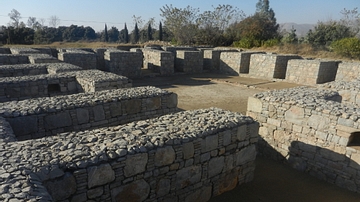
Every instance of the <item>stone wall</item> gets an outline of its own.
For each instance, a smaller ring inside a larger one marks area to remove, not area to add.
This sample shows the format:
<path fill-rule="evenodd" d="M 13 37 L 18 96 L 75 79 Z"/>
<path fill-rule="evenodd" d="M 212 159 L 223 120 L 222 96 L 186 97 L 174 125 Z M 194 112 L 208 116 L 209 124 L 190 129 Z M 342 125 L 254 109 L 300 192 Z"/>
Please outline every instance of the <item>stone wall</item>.
<path fill-rule="evenodd" d="M 0 199 L 6 201 L 12 200 L 25 201 L 60 201 L 65 200 L 74 201 L 207 201 L 212 197 L 232 189 L 237 185 L 251 181 L 254 173 L 256 152 L 254 144 L 256 140 L 258 125 L 251 118 L 218 109 L 206 109 L 208 110 L 187 111 L 147 120 L 135 122 L 126 125 L 88 130 L 84 132 L 61 133 L 56 136 L 18 142 L 14 140 L 10 126 L 0 118 L 1 128 L 0 135 L 4 140 L 0 142 L 2 148 L 0 152 L 3 164 L 0 168 L 3 189 Z M 32 163 L 23 163 L 30 159 Z"/>
<path fill-rule="evenodd" d="M 310 60 L 294 59 L 288 61 L 286 75 L 286 81 L 296 83 L 309 85 L 320 84 L 333 81 L 335 80 L 339 62 L 335 61 L 320 60 L 316 59 L 317 60 Z"/>
<path fill-rule="evenodd" d="M 56 58 L 51 56 L 52 55 L 44 54 L 32 54 L 28 56 L 29 60 L 30 63 L 32 64 L 49 63 L 57 63 L 61 62 Z"/>
<path fill-rule="evenodd" d="M 15 55 L 24 54 L 40 54 L 42 53 L 38 50 L 31 48 L 10 48 L 11 54 L 17 54 Z"/>
<path fill-rule="evenodd" d="M 143 57 L 142 53 L 117 50 L 107 50 L 104 54 L 105 63 L 106 67 L 106 71 L 108 71 L 116 74 L 125 76 L 133 78 L 134 77 L 140 77 L 141 75 L 141 70 L 143 61 Z"/>
<path fill-rule="evenodd" d="M 49 97 L 2 103 L 0 105 L 1 111 L 0 116 L 4 117 L 11 125 L 17 138 L 22 140 L 47 136 L 55 135 L 62 132 L 84 130 L 91 128 L 105 126 L 122 124 L 133 121 L 149 118 L 176 111 L 177 102 L 177 98 L 176 94 L 152 87 L 140 87 L 136 88 L 131 88 L 111 90 L 100 91 L 92 93 L 81 93 L 69 95 Z"/>
<path fill-rule="evenodd" d="M 54 74 L 58 73 L 74 71 L 78 71 L 82 70 L 82 68 L 77 66 L 65 63 L 42 63 L 40 64 L 28 64 L 6 65 L 1 65 L 0 68 L 0 77 L 8 77 L 27 76 L 45 74 Z"/>
<path fill-rule="evenodd" d="M 238 52 L 235 50 L 204 50 L 203 53 L 203 66 L 204 70 L 219 71 L 220 69 L 220 54 L 223 52 L 228 52 L 226 51 L 233 52 Z"/>
<path fill-rule="evenodd" d="M 5 54 L 0 54 L 0 65 L 5 65 L 22 64 L 27 64 L 31 63 L 29 61 L 28 55 L 21 55 Z"/>
<path fill-rule="evenodd" d="M 250 59 L 251 55 L 254 54 L 261 54 L 265 52 L 238 52 L 222 51 L 220 55 L 219 56 L 220 68 L 220 72 L 223 73 L 231 75 L 238 75 L 241 73 L 249 73 Z"/>
<path fill-rule="evenodd" d="M 359 105 L 351 103 L 340 103 L 341 97 L 338 92 L 326 89 L 305 87 L 295 88 L 261 93 L 249 98 L 247 115 L 251 116 L 260 123 L 259 133 L 260 139 L 258 148 L 260 154 L 270 157 L 277 160 L 285 161 L 293 167 L 318 178 L 355 192 L 360 192 L 360 140 Z"/>
<path fill-rule="evenodd" d="M 131 87 L 131 82 L 128 78 L 114 74 L 100 71 L 98 70 L 85 70 L 77 72 L 67 72 L 55 74 L 43 74 L 32 76 L 10 77 L 3 77 L 0 81 L 0 102 L 4 102 L 14 100 L 22 100 L 37 97 L 46 97 L 56 95 L 73 94 L 83 92 L 93 92 L 102 90 L 122 88 Z"/>
<path fill-rule="evenodd" d="M 106 71 L 106 68 L 104 56 L 105 51 L 109 50 L 106 48 L 95 48 L 97 49 L 93 49 L 93 50 L 96 55 L 96 62 L 97 60 L 96 68 L 103 71 Z"/>
<path fill-rule="evenodd" d="M 360 62 L 342 62 L 340 63 L 339 63 L 337 72 L 336 76 L 335 81 L 351 81 L 355 79 L 360 78 Z"/>
<path fill-rule="evenodd" d="M 249 75 L 253 77 L 271 79 L 275 78 L 278 79 L 285 79 L 287 67 L 287 64 L 288 60 L 293 59 L 302 59 L 300 56 L 296 55 L 281 55 L 273 54 L 267 53 L 269 54 L 252 54 L 250 60 Z"/>
<path fill-rule="evenodd" d="M 176 71 L 188 73 L 201 73 L 203 69 L 203 60 L 202 55 L 200 51 L 190 51 L 178 50 L 177 52 L 176 50 L 175 69 Z"/>
<path fill-rule="evenodd" d="M 157 73 L 160 73 L 160 75 L 169 75 L 174 74 L 174 57 L 172 53 L 170 52 L 146 48 L 142 50 L 142 51 L 144 58 L 144 67 L 145 69 L 149 69 Z"/>
<path fill-rule="evenodd" d="M 78 49 L 67 49 L 61 50 L 59 49 L 60 52 L 58 54 L 58 59 L 64 62 L 82 67 L 84 69 L 96 69 L 97 61 L 97 55 L 94 53 L 85 51 Z"/>
<path fill-rule="evenodd" d="M 10 48 L 4 48 L 0 47 L 0 54 L 11 54 Z"/>

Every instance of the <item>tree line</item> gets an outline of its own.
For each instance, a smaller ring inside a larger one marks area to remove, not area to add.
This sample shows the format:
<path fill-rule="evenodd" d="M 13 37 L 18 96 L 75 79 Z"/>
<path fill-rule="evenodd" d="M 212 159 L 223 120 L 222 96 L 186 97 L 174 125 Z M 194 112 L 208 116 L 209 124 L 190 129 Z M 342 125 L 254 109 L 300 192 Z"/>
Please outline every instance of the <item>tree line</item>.
<path fill-rule="evenodd" d="M 119 30 L 115 27 L 108 28 L 106 24 L 101 32 L 95 32 L 91 27 L 87 27 L 74 25 L 57 27 L 59 20 L 56 16 L 51 16 L 49 26 L 44 26 L 41 20 L 36 20 L 36 18 L 29 18 L 27 24 L 20 22 L 20 13 L 13 9 L 9 15 L 11 22 L 8 27 L 3 26 L 0 35 L 0 41 L 4 44 L 34 44 L 51 43 L 57 41 L 98 41 L 122 43 L 141 43 L 153 40 L 168 41 L 176 45 L 192 45 L 235 46 L 243 48 L 249 48 L 263 46 L 272 46 L 282 44 L 294 44 L 305 43 L 317 46 L 325 47 L 331 50 L 342 52 L 350 48 L 353 54 L 360 54 L 360 15 L 356 8 L 352 10 L 345 10 L 341 11 L 343 17 L 337 21 L 318 22 L 316 26 L 303 37 L 298 37 L 294 28 L 290 30 L 282 30 L 277 21 L 275 16 L 275 12 L 270 6 L 270 0 L 258 0 L 256 5 L 254 14 L 246 16 L 243 11 L 230 5 L 218 5 L 211 10 L 200 13 L 200 9 L 189 6 L 182 8 L 178 8 L 171 5 L 166 5 L 159 9 L 163 22 L 155 25 L 154 18 L 150 18 L 146 23 L 139 17 L 133 16 L 135 27 L 130 33 L 126 24 L 122 30 Z"/>

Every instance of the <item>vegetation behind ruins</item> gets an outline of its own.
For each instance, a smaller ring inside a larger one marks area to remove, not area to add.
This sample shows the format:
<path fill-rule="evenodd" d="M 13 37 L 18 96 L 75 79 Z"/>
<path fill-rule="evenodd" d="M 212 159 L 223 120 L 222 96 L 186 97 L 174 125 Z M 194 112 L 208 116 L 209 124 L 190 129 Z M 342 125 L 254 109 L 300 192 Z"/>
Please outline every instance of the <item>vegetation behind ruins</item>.
<path fill-rule="evenodd" d="M 106 24 L 101 32 L 95 32 L 94 28 L 75 25 L 67 26 L 58 26 L 61 20 L 52 15 L 49 21 L 49 26 L 44 26 L 44 19 L 29 18 L 26 24 L 20 20 L 22 15 L 14 9 L 8 14 L 11 20 L 8 26 L 0 26 L 0 44 L 11 45 L 18 44 L 55 46 L 88 47 L 104 47 L 133 44 L 143 45 L 147 44 L 198 45 L 221 46 L 233 46 L 246 49 L 266 50 L 282 53 L 292 53 L 312 57 L 327 57 L 347 59 L 360 59 L 360 14 L 356 8 L 349 10 L 343 9 L 341 13 L 343 17 L 339 21 L 330 20 L 325 22 L 319 21 L 315 27 L 302 37 L 297 36 L 295 29 L 287 30 L 282 30 L 276 20 L 275 12 L 270 6 L 269 0 L 258 0 L 254 14 L 247 16 L 239 9 L 230 5 L 219 5 L 212 10 L 200 13 L 199 9 L 188 6 L 184 8 L 177 8 L 167 4 L 160 9 L 163 22 L 156 24 L 154 18 L 150 18 L 146 23 L 139 17 L 133 16 L 135 27 L 130 33 L 126 24 L 122 30 L 115 27 L 108 28 Z"/>

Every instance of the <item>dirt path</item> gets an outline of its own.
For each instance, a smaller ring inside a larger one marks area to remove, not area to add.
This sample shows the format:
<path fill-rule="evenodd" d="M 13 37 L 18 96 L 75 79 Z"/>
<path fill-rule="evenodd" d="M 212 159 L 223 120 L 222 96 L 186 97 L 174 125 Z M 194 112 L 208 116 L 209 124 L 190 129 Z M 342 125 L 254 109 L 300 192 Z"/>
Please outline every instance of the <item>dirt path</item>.
<path fill-rule="evenodd" d="M 256 163 L 255 177 L 253 181 L 244 185 L 239 186 L 233 190 L 212 199 L 211 202 L 260 201 L 303 201 L 310 202 L 314 201 L 339 202 L 343 201 L 350 202 L 360 201 L 360 195 L 319 180 L 304 173 L 301 173 L 282 164 L 258 156 Z M 210 74 L 204 74 L 200 75 L 179 75 L 168 77 L 159 77 L 136 79 L 133 82 L 134 86 L 139 86 L 150 85 L 155 86 L 172 91 L 178 94 L 178 107 L 185 110 L 213 107 L 217 107 L 228 110 L 245 114 L 246 110 L 248 97 L 256 93 L 267 90 L 293 87 L 298 85 L 284 82 L 274 82 L 265 80 Z"/>

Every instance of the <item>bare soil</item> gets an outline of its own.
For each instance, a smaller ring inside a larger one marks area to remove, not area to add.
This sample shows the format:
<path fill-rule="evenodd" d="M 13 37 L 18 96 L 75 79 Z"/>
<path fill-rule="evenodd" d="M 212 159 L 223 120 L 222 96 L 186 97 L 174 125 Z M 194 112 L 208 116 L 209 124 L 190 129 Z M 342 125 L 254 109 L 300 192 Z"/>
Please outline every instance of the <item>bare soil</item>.
<path fill-rule="evenodd" d="M 216 107 L 244 114 L 246 113 L 247 101 L 248 97 L 259 92 L 268 90 L 294 87 L 299 85 L 282 82 L 276 82 L 265 80 L 205 73 L 197 75 L 178 75 L 166 77 L 146 77 L 133 80 L 133 86 L 144 86 L 148 85 L 155 86 L 174 92 L 178 94 L 178 107 L 185 110 Z M 284 164 L 273 161 L 259 156 L 256 161 L 255 177 L 253 181 L 237 187 L 233 190 L 211 199 L 212 202 L 225 201 L 229 202 L 246 201 L 305 201 L 309 202 L 314 201 L 339 202 L 343 201 L 350 202 L 360 201 L 360 194 L 354 193 L 297 171 Z"/>

